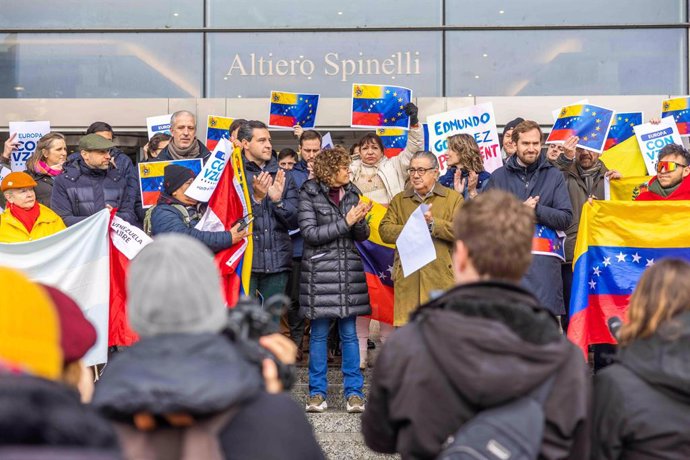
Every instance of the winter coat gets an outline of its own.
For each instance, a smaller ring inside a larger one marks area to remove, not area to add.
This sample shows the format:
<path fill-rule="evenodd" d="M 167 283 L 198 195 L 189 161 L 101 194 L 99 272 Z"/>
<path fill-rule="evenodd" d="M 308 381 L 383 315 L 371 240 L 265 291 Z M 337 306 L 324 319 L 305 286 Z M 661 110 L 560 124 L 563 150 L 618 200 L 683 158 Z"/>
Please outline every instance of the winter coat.
<path fill-rule="evenodd" d="M 207 231 L 197 230 L 195 227 L 199 221 L 200 215 L 197 211 L 194 206 L 187 206 L 172 197 L 166 197 L 163 193 L 158 204 L 149 211 L 151 214 L 151 232 L 152 236 L 167 233 L 180 233 L 193 237 L 201 242 L 214 252 L 218 252 L 232 246 L 232 236 L 230 232 L 226 231 Z M 180 206 L 189 208 L 185 217 L 182 210 L 178 208 Z"/>
<path fill-rule="evenodd" d="M 127 177 L 116 167 L 110 166 L 107 170 L 93 169 L 85 165 L 83 159 L 79 158 L 65 167 L 63 174 L 55 177 L 53 192 L 51 199 L 51 209 L 61 216 L 65 224 L 69 226 L 81 221 L 105 208 L 107 204 L 118 209 L 117 215 L 132 224 L 139 225 L 138 219 L 135 214 L 133 197 L 128 191 Z"/>
<path fill-rule="evenodd" d="M 323 459 L 309 425 L 300 407 L 286 394 L 269 395 L 263 389 L 263 381 L 259 366 L 251 364 L 241 355 L 238 348 L 223 336 L 214 334 L 167 334 L 144 339 L 125 351 L 116 355 L 108 365 L 94 392 L 93 406 L 115 423 L 126 458 L 137 458 L 138 445 L 128 440 L 135 439 L 137 434 L 132 421 L 135 414 L 147 412 L 159 418 L 167 414 L 185 414 L 201 421 L 234 407 L 236 413 L 219 432 L 218 440 L 225 459 Z"/>
<path fill-rule="evenodd" d="M 47 207 L 50 207 L 52 193 L 54 182 L 54 176 L 47 174 L 40 173 L 27 169 L 25 172 L 31 176 L 35 180 L 37 185 L 34 188 L 37 202 Z"/>
<path fill-rule="evenodd" d="M 388 197 L 388 201 L 392 200 L 394 196 L 405 189 L 405 185 L 409 177 L 407 171 L 413 154 L 423 150 L 424 140 L 423 128 L 419 125 L 418 127 L 412 127 L 408 132 L 408 138 L 406 147 L 401 153 L 391 159 L 383 156 L 377 165 L 378 171 L 378 175 L 384 183 Z M 362 163 L 359 158 L 351 163 L 350 169 L 352 181 L 356 183 L 359 179 L 362 168 Z"/>
<path fill-rule="evenodd" d="M 285 186 L 282 197 L 282 206 L 272 202 L 268 195 L 259 203 L 254 200 L 253 181 L 261 172 L 268 172 L 274 179 L 279 169 L 277 159 L 273 157 L 261 168 L 255 163 L 247 160 L 243 155 L 244 168 L 251 200 L 251 209 L 254 217 L 252 234 L 253 240 L 253 247 L 252 272 L 259 273 L 276 273 L 292 270 L 292 243 L 288 231 L 297 228 L 298 192 L 293 179 L 290 174 L 286 174 Z"/>
<path fill-rule="evenodd" d="M 438 178 L 438 182 L 442 185 L 454 191 L 454 178 L 457 167 L 453 166 L 447 169 L 445 174 Z M 491 174 L 485 171 L 481 171 L 478 175 L 477 185 L 476 189 L 478 193 L 481 193 L 488 182 Z M 461 175 L 464 185 L 463 194 L 463 199 L 466 200 L 470 199 L 467 184 L 469 177 L 469 173 L 463 170 Z"/>
<path fill-rule="evenodd" d="M 568 191 L 573 211 L 573 219 L 566 231 L 566 241 L 565 246 L 566 262 L 572 263 L 579 224 L 583 206 L 589 199 L 585 183 L 580 176 L 575 163 L 573 163 L 564 172 Z M 601 200 L 605 199 L 605 174 L 609 171 L 602 162 L 600 173 L 593 186 L 593 194 L 596 198 Z"/>
<path fill-rule="evenodd" d="M 300 230 L 304 239 L 304 252 L 301 264 L 300 291 L 299 303 L 301 315 L 309 319 L 328 318 L 343 318 L 371 313 L 367 285 L 362 261 L 354 242 L 367 240 L 370 230 L 365 218 L 349 228 L 345 217 L 351 208 L 358 204 L 360 192 L 352 182 L 344 186 L 345 193 L 337 207 L 328 195 L 329 187 L 314 180 L 309 180 L 303 186 L 300 194 L 299 211 Z"/>
<path fill-rule="evenodd" d="M 36 456 L 19 458 L 52 458 L 93 459 L 120 458 L 117 438 L 112 426 L 89 406 L 82 404 L 76 391 L 60 383 L 26 375 L 2 374 L 0 378 L 0 458 L 13 458 L 5 455 L 3 449 L 16 448 L 15 452 L 27 454 L 36 450 Z M 57 458 L 59 451 L 63 454 Z"/>
<path fill-rule="evenodd" d="M 637 340 L 619 349 L 616 363 L 597 373 L 594 379 L 593 421 L 592 428 L 592 460 L 622 459 L 631 460 L 656 459 L 681 460 L 690 459 L 690 368 L 690 313 L 685 312 L 666 324 L 665 331 L 659 331 L 650 337 Z"/>
<path fill-rule="evenodd" d="M 684 179 L 676 190 L 667 197 L 662 196 L 649 190 L 641 193 L 635 199 L 635 201 L 647 201 L 670 200 L 690 200 L 690 175 Z M 658 180 L 657 175 L 649 181 L 650 185 Z"/>
<path fill-rule="evenodd" d="M 395 292 L 394 301 L 394 326 L 401 326 L 407 323 L 411 312 L 430 299 L 430 294 L 436 291 L 444 291 L 455 285 L 452 267 L 452 256 L 454 241 L 452 225 L 453 217 L 464 201 L 460 194 L 439 184 L 435 184 L 431 195 L 422 201 L 411 187 L 394 197 L 380 223 L 379 232 L 384 243 L 395 244 L 404 226 L 421 203 L 433 204 L 431 212 L 434 217 L 434 223 L 431 234 L 436 254 L 436 259 L 419 270 L 405 277 L 403 273 L 398 250 L 396 248 L 393 268 L 393 279 Z"/>
<path fill-rule="evenodd" d="M 294 166 L 290 173 L 295 183 L 297 190 L 299 191 L 304 183 L 309 179 L 309 173 L 307 163 L 303 160 L 299 160 Z M 293 248 L 293 258 L 301 259 L 303 252 L 304 242 L 299 229 L 298 225 L 296 229 L 290 229 L 292 233 L 291 237 Z"/>
<path fill-rule="evenodd" d="M 199 155 L 194 158 L 202 159 L 202 162 L 205 164 L 210 157 L 212 152 L 208 150 L 208 149 L 199 139 L 194 140 L 199 144 Z M 164 148 L 156 159 L 150 161 L 170 161 L 174 159 L 171 155 L 169 151 L 169 145 Z M 190 157 L 189 159 L 195 159 Z"/>
<path fill-rule="evenodd" d="M 38 204 L 40 210 L 39 215 L 30 232 L 27 229 L 7 208 L 0 216 L 0 242 L 5 243 L 12 243 L 33 241 L 56 233 L 66 228 L 61 218 L 48 207 Z"/>
<path fill-rule="evenodd" d="M 387 340 L 377 360 L 362 422 L 362 431 L 367 445 L 375 451 L 388 453 L 399 452 L 403 459 L 432 459 L 439 453 L 445 440 L 481 410 L 504 404 L 532 391 L 552 375 L 557 376 L 544 406 L 546 421 L 540 459 L 586 459 L 589 448 L 588 412 L 590 400 L 590 376 L 580 351 L 560 333 L 554 318 L 541 308 L 533 296 L 516 285 L 489 281 L 458 286 L 418 310 L 409 324 L 395 331 Z M 428 348 L 420 335 L 420 327 L 424 327 Z M 435 364 L 434 357 L 443 367 L 447 379 Z"/>
<path fill-rule="evenodd" d="M 517 155 L 513 155 L 506 160 L 506 165 L 493 172 L 485 190 L 495 188 L 509 192 L 522 201 L 539 195 L 540 199 L 535 209 L 536 222 L 555 230 L 565 231 L 571 223 L 573 214 L 567 187 L 562 172 L 550 164 L 544 155 L 540 155 L 535 163 L 526 167 L 520 166 L 517 161 Z M 565 315 L 561 273 L 561 260 L 554 256 L 533 255 L 533 260 L 522 282 L 523 286 L 535 294 L 541 304 L 557 315 Z"/>

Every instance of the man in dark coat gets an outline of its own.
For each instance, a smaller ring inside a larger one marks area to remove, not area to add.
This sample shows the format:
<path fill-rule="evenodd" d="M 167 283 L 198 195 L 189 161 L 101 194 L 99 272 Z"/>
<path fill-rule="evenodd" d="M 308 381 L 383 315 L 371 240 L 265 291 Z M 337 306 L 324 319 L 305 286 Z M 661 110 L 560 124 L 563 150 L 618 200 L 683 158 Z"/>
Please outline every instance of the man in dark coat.
<path fill-rule="evenodd" d="M 537 226 L 545 226 L 548 232 L 566 231 L 572 220 L 572 209 L 565 181 L 561 172 L 550 164 L 544 155 L 540 155 L 542 135 L 539 125 L 533 121 L 523 121 L 514 128 L 512 135 L 517 148 L 516 154 L 508 158 L 506 165 L 494 171 L 485 189 L 499 189 L 508 191 L 519 199 L 534 212 Z M 554 255 L 535 254 L 531 265 L 523 280 L 523 285 L 535 294 L 540 303 L 556 315 L 563 315 L 565 311 L 563 297 L 561 270 L 561 259 Z"/>
<path fill-rule="evenodd" d="M 197 201 L 185 195 L 186 191 L 195 179 L 195 173 L 190 169 L 174 164 L 169 164 L 164 169 L 164 175 L 163 190 L 156 205 L 150 211 L 150 229 L 146 218 L 144 222 L 144 229 L 154 236 L 166 233 L 180 233 L 188 235 L 200 241 L 214 252 L 229 248 L 247 236 L 247 229 L 239 230 L 240 223 L 236 224 L 230 231 L 209 231 L 199 230 L 195 228 L 199 221 L 203 212 Z"/>
<path fill-rule="evenodd" d="M 238 139 L 243 145 L 243 166 L 250 188 L 251 206 L 254 219 L 253 224 L 253 253 L 250 292 L 253 296 L 257 290 L 265 300 L 275 294 L 284 293 L 288 277 L 288 273 L 292 268 L 292 245 L 288 230 L 297 228 L 298 192 L 291 175 L 279 168 L 276 158 L 272 156 L 272 149 L 270 133 L 266 125 L 259 121 L 252 120 L 241 125 L 238 132 Z"/>
<path fill-rule="evenodd" d="M 111 162 L 110 150 L 116 146 L 113 142 L 93 132 L 82 137 L 79 143 L 80 156 L 65 166 L 63 174 L 55 177 L 50 207 L 63 219 L 65 225 L 70 226 L 81 221 L 105 208 L 117 208 L 117 215 L 133 225 L 140 225 L 134 209 L 134 196 L 129 192 L 127 178 L 124 172 Z"/>
<path fill-rule="evenodd" d="M 544 403 L 545 426 L 539 459 L 586 459 L 588 454 L 588 421 L 590 377 L 580 351 L 560 333 L 555 318 L 541 306 L 536 298 L 518 285 L 531 260 L 531 242 L 534 229 L 533 213 L 517 199 L 503 191 L 491 190 L 464 204 L 453 222 L 455 243 L 452 266 L 457 285 L 440 297 L 420 307 L 410 323 L 393 333 L 383 347 L 376 364 L 362 424 L 365 441 L 372 450 L 385 453 L 400 453 L 403 459 L 432 459 L 438 455 L 446 439 L 482 410 L 502 405 L 526 395 L 554 376 L 554 384 Z"/>
<path fill-rule="evenodd" d="M 196 116 L 192 113 L 185 110 L 174 112 L 171 118 L 171 133 L 172 137 L 171 141 L 166 148 L 162 150 L 156 161 L 164 161 L 200 158 L 205 163 L 212 154 L 201 141 L 196 138 Z"/>

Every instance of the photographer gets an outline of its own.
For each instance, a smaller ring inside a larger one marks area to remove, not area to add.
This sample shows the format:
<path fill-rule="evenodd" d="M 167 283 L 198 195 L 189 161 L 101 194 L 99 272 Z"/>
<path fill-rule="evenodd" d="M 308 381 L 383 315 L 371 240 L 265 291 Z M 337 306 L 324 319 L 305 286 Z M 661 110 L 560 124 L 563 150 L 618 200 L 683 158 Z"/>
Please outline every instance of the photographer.
<path fill-rule="evenodd" d="M 187 236 L 173 234 L 161 236 L 141 251 L 131 263 L 128 280 L 128 313 L 131 324 L 141 337 L 141 341 L 115 357 L 108 365 L 96 389 L 92 404 L 113 422 L 124 450 L 125 458 L 179 458 L 183 451 L 188 458 L 260 459 L 319 459 L 323 458 L 306 418 L 291 397 L 285 393 L 270 394 L 281 390 L 275 364 L 265 360 L 262 374 L 261 369 L 247 360 L 238 346 L 220 333 L 226 326 L 228 315 L 220 288 L 220 280 L 210 251 L 201 243 Z M 295 349 L 288 339 L 274 335 L 260 339 L 261 343 L 288 362 L 294 362 Z"/>

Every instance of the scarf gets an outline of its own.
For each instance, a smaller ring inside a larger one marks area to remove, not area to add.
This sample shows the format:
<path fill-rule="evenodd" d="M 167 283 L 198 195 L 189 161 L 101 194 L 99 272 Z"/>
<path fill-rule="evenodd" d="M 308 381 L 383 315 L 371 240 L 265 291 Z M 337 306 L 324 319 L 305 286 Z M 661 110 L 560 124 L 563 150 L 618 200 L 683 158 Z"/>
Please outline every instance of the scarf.
<path fill-rule="evenodd" d="M 52 176 L 52 177 L 60 175 L 63 171 L 60 165 L 60 169 L 55 169 L 49 166 L 48 164 L 41 160 L 39 160 L 36 164 L 34 168 L 37 173 Z"/>
<path fill-rule="evenodd" d="M 667 188 L 663 188 L 658 180 L 653 181 L 649 186 L 649 191 L 666 198 L 669 196 L 679 188 L 682 182 L 674 186 Z"/>
<path fill-rule="evenodd" d="M 192 159 L 198 157 L 200 153 L 199 141 L 195 138 L 191 145 L 185 149 L 178 148 L 172 140 L 167 147 L 171 157 L 175 160 L 186 159 Z"/>
<path fill-rule="evenodd" d="M 588 169 L 583 169 L 579 163 L 576 163 L 576 167 L 579 177 L 584 181 L 587 194 L 588 197 L 592 195 L 595 181 L 599 178 L 601 172 L 602 164 L 600 161 L 597 161 L 593 167 Z M 604 198 L 602 197 L 598 197 L 599 199 Z"/>
<path fill-rule="evenodd" d="M 339 208 L 341 200 L 345 193 L 343 187 L 340 187 L 336 188 L 329 188 L 328 197 L 335 203 Z"/>
<path fill-rule="evenodd" d="M 38 203 L 36 202 L 32 208 L 28 210 L 19 207 L 11 203 L 8 203 L 8 207 L 12 215 L 22 223 L 30 234 L 33 228 L 33 227 L 39 216 L 40 212 L 40 208 Z"/>

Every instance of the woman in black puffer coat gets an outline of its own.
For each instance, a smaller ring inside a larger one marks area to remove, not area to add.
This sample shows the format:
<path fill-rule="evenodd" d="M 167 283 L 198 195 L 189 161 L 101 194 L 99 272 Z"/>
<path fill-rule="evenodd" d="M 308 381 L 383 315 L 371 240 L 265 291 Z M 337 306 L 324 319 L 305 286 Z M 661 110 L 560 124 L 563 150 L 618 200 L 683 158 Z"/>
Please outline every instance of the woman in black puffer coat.
<path fill-rule="evenodd" d="M 356 316 L 371 313 L 363 265 L 354 241 L 363 241 L 369 237 L 369 229 L 365 217 L 372 206 L 359 200 L 360 191 L 350 181 L 349 172 L 350 156 L 346 150 L 338 147 L 322 151 L 313 163 L 315 179 L 306 181 L 300 192 L 299 217 L 300 230 L 304 240 L 304 249 L 301 270 L 300 313 L 311 321 L 309 372 L 310 395 L 306 408 L 309 412 L 323 412 L 327 407 L 327 339 L 330 319 L 339 318 L 339 330 L 342 346 L 342 365 L 345 395 L 348 412 L 362 412 L 364 408 L 362 388 L 363 378 L 359 368 L 359 349 L 355 324 Z"/>

